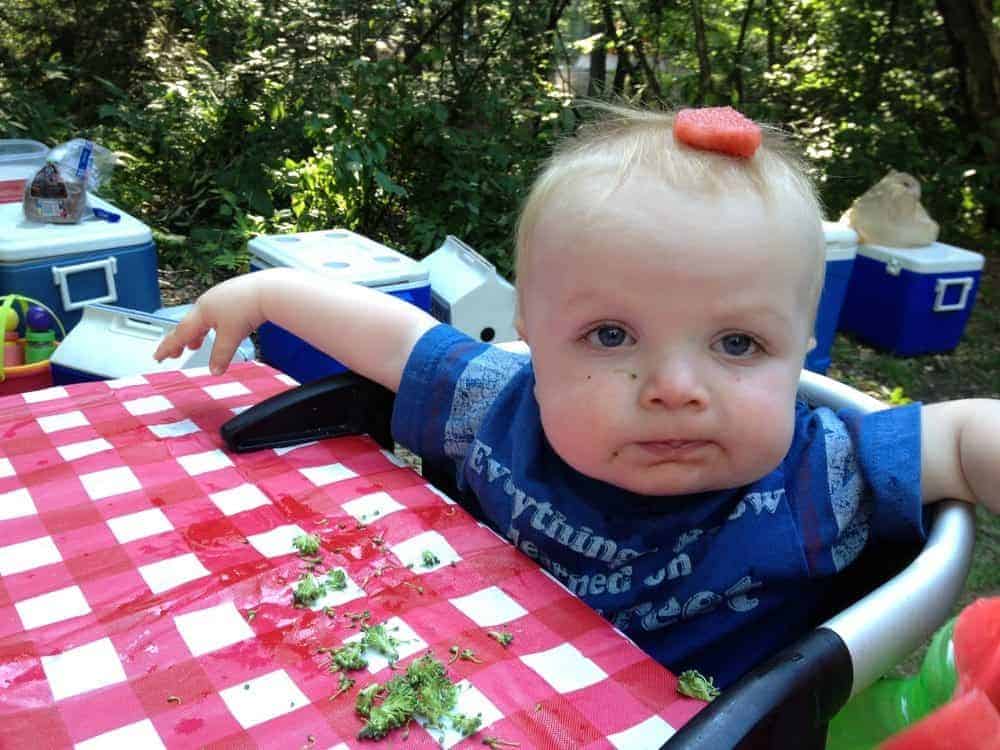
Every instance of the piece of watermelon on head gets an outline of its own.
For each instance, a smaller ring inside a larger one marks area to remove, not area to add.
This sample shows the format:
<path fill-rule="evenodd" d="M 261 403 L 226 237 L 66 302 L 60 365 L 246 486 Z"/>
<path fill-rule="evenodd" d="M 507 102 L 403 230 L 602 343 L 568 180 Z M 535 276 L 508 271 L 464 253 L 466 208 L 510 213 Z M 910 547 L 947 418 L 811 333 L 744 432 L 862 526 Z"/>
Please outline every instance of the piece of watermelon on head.
<path fill-rule="evenodd" d="M 753 156 L 762 141 L 762 133 L 759 125 L 731 107 L 710 107 L 680 110 L 674 117 L 673 132 L 676 140 L 696 149 L 711 151 L 731 156 L 747 158 Z"/>

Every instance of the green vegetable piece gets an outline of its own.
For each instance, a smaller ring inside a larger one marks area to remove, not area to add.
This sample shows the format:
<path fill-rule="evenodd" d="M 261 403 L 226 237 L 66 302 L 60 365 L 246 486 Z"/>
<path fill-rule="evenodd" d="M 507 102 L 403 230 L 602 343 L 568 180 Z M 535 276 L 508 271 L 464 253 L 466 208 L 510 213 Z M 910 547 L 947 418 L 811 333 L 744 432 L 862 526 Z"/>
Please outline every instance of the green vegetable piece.
<path fill-rule="evenodd" d="M 720 691 L 714 684 L 713 677 L 706 677 L 696 670 L 687 670 L 679 675 L 676 691 L 682 695 L 710 702 L 720 695 Z"/>
<path fill-rule="evenodd" d="M 423 567 L 430 568 L 440 563 L 440 559 L 430 550 L 424 550 L 421 558 Z"/>
<path fill-rule="evenodd" d="M 320 544 L 320 540 L 317 535 L 308 534 L 296 536 L 291 543 L 299 553 L 304 556 L 314 556 L 319 552 Z"/>
<path fill-rule="evenodd" d="M 514 639 L 514 637 L 512 633 L 505 631 L 488 630 L 487 635 L 497 641 L 502 647 L 507 648 Z"/>
<path fill-rule="evenodd" d="M 371 708 L 368 717 L 368 721 L 357 735 L 359 739 L 380 739 L 393 729 L 401 727 L 412 720 L 418 707 L 417 694 L 406 680 L 397 677 L 386 684 L 384 696 L 381 703 Z"/>
<path fill-rule="evenodd" d="M 359 691 L 356 699 L 355 708 L 356 712 L 363 717 L 368 718 L 374 705 L 375 698 L 382 689 L 380 683 L 372 683 L 371 685 Z"/>
<path fill-rule="evenodd" d="M 359 641 L 347 643 L 333 651 L 331 654 L 331 671 L 333 667 L 345 670 L 358 670 L 368 667 L 368 662 L 363 658 L 364 645 Z"/>
<path fill-rule="evenodd" d="M 362 642 L 366 648 L 370 648 L 382 654 L 391 662 L 398 660 L 398 652 L 397 648 L 399 641 L 387 632 L 383 624 L 369 626 L 362 626 L 363 635 Z"/>
<path fill-rule="evenodd" d="M 319 584 L 311 574 L 307 573 L 302 576 L 293 592 L 294 601 L 298 604 L 308 606 L 316 602 L 323 594 L 325 590 L 323 585 Z"/>
<path fill-rule="evenodd" d="M 480 713 L 475 716 L 470 716 L 458 713 L 451 717 L 452 727 L 464 737 L 470 736 L 478 731 L 482 723 L 482 718 Z"/>
<path fill-rule="evenodd" d="M 331 569 L 327 574 L 326 586 L 331 590 L 341 591 L 347 589 L 347 578 L 344 569 Z"/>

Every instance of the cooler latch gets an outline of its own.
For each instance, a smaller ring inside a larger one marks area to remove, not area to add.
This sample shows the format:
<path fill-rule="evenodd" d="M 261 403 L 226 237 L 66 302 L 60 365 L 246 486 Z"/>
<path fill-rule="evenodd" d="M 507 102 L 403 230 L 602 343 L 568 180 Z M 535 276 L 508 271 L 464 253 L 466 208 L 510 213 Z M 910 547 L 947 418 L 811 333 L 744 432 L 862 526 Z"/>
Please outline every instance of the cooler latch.
<path fill-rule="evenodd" d="M 888 274 L 896 276 L 900 274 L 902 266 L 899 258 L 891 257 L 887 260 L 885 269 Z"/>
<path fill-rule="evenodd" d="M 952 278 L 938 278 L 935 289 L 936 293 L 935 302 L 933 307 L 933 311 L 950 311 L 961 310 L 965 308 L 968 298 L 969 293 L 973 285 L 974 281 L 973 277 L 956 277 Z M 958 301 L 953 303 L 945 304 L 944 299 L 947 292 L 952 286 L 961 286 L 961 291 Z"/>
<path fill-rule="evenodd" d="M 111 256 L 104 259 L 68 266 L 53 266 L 52 271 L 55 285 L 59 287 L 63 307 L 65 311 L 80 309 L 89 304 L 96 303 L 112 303 L 118 300 L 115 278 L 117 270 L 117 265 L 115 256 Z M 69 278 L 72 274 L 104 269 L 107 293 L 103 296 L 74 301 L 70 299 Z"/>

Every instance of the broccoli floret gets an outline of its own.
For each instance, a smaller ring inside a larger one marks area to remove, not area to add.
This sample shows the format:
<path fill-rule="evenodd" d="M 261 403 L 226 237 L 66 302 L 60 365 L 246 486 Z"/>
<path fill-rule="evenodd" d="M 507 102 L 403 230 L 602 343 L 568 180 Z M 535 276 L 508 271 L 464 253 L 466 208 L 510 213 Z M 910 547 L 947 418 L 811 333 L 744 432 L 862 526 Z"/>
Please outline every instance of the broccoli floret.
<path fill-rule="evenodd" d="M 316 581 L 312 575 L 307 573 L 301 577 L 293 593 L 294 601 L 298 604 L 308 606 L 316 602 L 324 594 L 324 587 Z"/>
<path fill-rule="evenodd" d="M 341 591 L 347 589 L 347 578 L 343 569 L 331 569 L 327 574 L 326 587 L 331 590 Z"/>
<path fill-rule="evenodd" d="M 482 723 L 482 718 L 480 713 L 475 716 L 469 716 L 460 713 L 450 716 L 452 727 L 464 737 L 470 736 L 479 730 Z"/>
<path fill-rule="evenodd" d="M 431 550 L 424 550 L 422 554 L 422 566 L 429 568 L 441 563 L 439 559 Z"/>
<path fill-rule="evenodd" d="M 315 535 L 307 534 L 297 536 L 293 539 L 292 543 L 295 548 L 301 555 L 308 556 L 314 556 L 318 553 L 320 545 L 320 538 Z"/>
<path fill-rule="evenodd" d="M 363 669 L 369 665 L 362 655 L 365 646 L 360 642 L 354 641 L 343 645 L 335 650 L 331 654 L 331 671 L 334 667 L 345 670 L 354 670 Z"/>
<path fill-rule="evenodd" d="M 395 662 L 398 658 L 398 651 L 396 647 L 399 643 L 397 639 L 390 635 L 386 630 L 383 624 L 369 626 L 362 626 L 363 636 L 362 642 L 366 648 L 370 648 L 385 656 L 391 662 Z"/>
<path fill-rule="evenodd" d="M 713 677 L 706 677 L 696 670 L 687 670 L 679 675 L 676 691 L 683 695 L 710 702 L 720 695 L 720 691 L 714 684 Z"/>
<path fill-rule="evenodd" d="M 380 739 L 393 729 L 403 726 L 413 719 L 418 706 L 416 693 L 405 679 L 395 678 L 385 685 L 385 694 L 380 704 L 371 707 L 367 722 L 358 735 L 358 739 Z"/>

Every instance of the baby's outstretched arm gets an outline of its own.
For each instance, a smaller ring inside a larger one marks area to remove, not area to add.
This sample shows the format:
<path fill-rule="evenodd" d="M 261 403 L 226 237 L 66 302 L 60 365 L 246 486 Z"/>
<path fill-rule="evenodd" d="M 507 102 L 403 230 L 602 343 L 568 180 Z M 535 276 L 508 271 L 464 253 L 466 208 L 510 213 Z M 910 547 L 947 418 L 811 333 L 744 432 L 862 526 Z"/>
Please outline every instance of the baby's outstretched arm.
<path fill-rule="evenodd" d="M 179 356 L 185 347 L 198 347 L 210 329 L 215 329 L 216 337 L 210 359 L 210 370 L 217 375 L 226 369 L 240 341 L 265 321 L 270 321 L 288 330 L 339 361 L 352 370 L 394 391 L 398 389 L 401 374 L 411 350 L 422 334 L 438 323 L 430 315 L 399 299 L 369 288 L 345 282 L 338 282 L 290 269 L 273 269 L 248 274 L 225 281 L 204 293 L 190 312 L 160 344 L 153 356 L 158 360 Z"/>
<path fill-rule="evenodd" d="M 952 498 L 980 503 L 995 513 L 1000 513 L 1000 400 L 982 399 L 971 399 L 928 405 L 922 409 L 922 494 L 925 503 L 947 498 Z"/>

